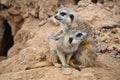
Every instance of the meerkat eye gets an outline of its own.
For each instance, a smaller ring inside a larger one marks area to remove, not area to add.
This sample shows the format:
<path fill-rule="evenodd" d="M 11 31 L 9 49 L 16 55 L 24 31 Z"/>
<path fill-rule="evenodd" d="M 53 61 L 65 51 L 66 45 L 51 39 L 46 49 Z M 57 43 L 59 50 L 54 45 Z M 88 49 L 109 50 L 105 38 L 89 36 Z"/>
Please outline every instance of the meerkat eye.
<path fill-rule="evenodd" d="M 71 36 L 69 39 L 69 43 L 72 43 L 73 39 Z"/>
<path fill-rule="evenodd" d="M 79 33 L 75 36 L 77 37 L 81 37 L 82 35 L 82 33 Z"/>
<path fill-rule="evenodd" d="M 61 13 L 59 14 L 63 16 L 67 14 L 65 12 L 61 12 Z"/>
<path fill-rule="evenodd" d="M 72 14 L 70 14 L 71 21 L 72 20 L 74 19 L 74 15 Z"/>

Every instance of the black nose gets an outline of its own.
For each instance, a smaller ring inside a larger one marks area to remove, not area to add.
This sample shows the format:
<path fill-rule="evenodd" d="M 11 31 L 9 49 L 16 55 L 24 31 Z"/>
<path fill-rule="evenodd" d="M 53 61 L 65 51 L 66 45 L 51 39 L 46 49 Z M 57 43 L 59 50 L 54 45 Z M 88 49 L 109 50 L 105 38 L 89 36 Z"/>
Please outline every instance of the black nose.
<path fill-rule="evenodd" d="M 71 36 L 69 39 L 69 43 L 72 43 L 73 39 Z"/>
<path fill-rule="evenodd" d="M 59 17 L 55 16 L 54 15 L 55 19 L 59 19 L 57 18 Z"/>

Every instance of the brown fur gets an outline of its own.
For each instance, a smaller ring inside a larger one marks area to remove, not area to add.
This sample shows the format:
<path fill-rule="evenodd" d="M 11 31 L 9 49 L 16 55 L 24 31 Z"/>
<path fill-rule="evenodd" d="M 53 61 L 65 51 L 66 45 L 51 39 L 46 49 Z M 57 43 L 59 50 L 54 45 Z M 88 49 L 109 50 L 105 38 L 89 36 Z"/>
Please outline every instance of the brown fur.
<path fill-rule="evenodd" d="M 95 65 L 96 53 L 95 54 L 96 50 L 95 51 L 96 44 L 94 39 L 92 39 L 96 36 L 94 35 L 96 31 L 94 26 L 92 26 L 89 22 L 85 21 L 81 18 L 77 16 L 74 10 L 67 8 L 63 8 L 59 10 L 58 13 L 60 13 L 62 11 L 66 11 L 68 18 L 70 14 L 73 14 L 74 15 L 74 19 L 69 21 L 69 20 L 65 22 L 64 23 L 60 22 L 62 25 L 61 24 L 62 30 L 58 31 L 56 34 L 55 33 L 53 38 L 56 39 L 58 39 L 65 36 L 67 31 L 70 30 L 78 30 L 88 33 L 88 37 L 85 41 L 80 44 L 78 49 L 75 53 L 74 51 L 74 54 L 72 58 L 69 63 L 70 63 L 71 66 L 76 67 L 78 66 L 78 63 L 82 63 L 82 66 L 86 67 Z M 56 54 L 55 55 L 53 51 L 55 50 L 50 50 L 50 54 L 47 54 L 48 58 L 47 57 L 48 61 L 48 62 L 45 63 L 51 62 L 54 63 L 54 62 L 57 63 L 58 58 Z M 54 15 L 57 16 L 58 16 L 58 14 Z M 52 64 L 47 64 L 50 65 Z M 51 47 L 50 45 L 49 47 Z"/>
<path fill-rule="evenodd" d="M 61 8 L 55 16 L 59 16 L 60 11 L 61 12 L 65 12 L 64 11 L 66 12 L 68 17 L 69 17 L 70 14 L 73 14 L 74 15 L 74 19 L 68 22 L 67 19 L 65 23 L 60 22 L 62 25 L 62 29 L 64 34 L 67 28 L 67 30 L 72 30 L 74 29 L 75 30 L 80 30 L 84 32 L 87 32 L 88 33 L 88 37 L 85 41 L 80 44 L 78 50 L 75 52 L 73 57 L 74 57 L 72 61 L 71 59 L 70 65 L 72 65 L 74 68 L 74 65 L 77 65 L 73 63 L 77 63 L 79 62 L 83 64 L 81 65 L 85 67 L 92 66 L 95 64 L 96 56 L 96 50 L 95 46 L 96 48 L 96 43 L 95 38 L 94 40 L 96 30 L 94 26 L 88 22 L 83 20 L 83 19 L 77 16 L 74 10 L 67 8 L 63 8 L 62 10 Z M 75 62 L 72 62 L 73 61 Z"/>
<path fill-rule="evenodd" d="M 83 40 L 83 43 L 80 44 L 79 48 L 75 53 L 75 57 L 74 57 L 77 61 L 81 62 L 82 65 L 80 66 L 85 67 L 93 66 L 95 62 L 95 61 L 97 54 L 96 56 L 95 51 L 93 47 L 95 46 L 93 45 L 94 43 L 91 39 L 87 38 L 84 42 Z M 79 57 L 78 58 L 78 56 L 79 56 Z"/>
<path fill-rule="evenodd" d="M 46 40 L 48 41 L 46 41 L 47 43 L 46 44 L 48 48 L 49 49 L 47 54 L 46 55 L 47 58 L 45 59 L 48 59 L 39 63 L 34 64 L 27 67 L 26 69 L 30 69 L 40 67 L 48 66 L 53 65 L 57 67 L 61 67 L 61 66 L 65 67 L 69 67 L 69 61 L 71 58 L 73 54 L 78 48 L 80 43 L 84 41 L 84 39 L 88 38 L 87 37 L 87 33 L 83 32 L 82 32 L 79 30 L 71 30 L 67 31 L 67 32 L 65 36 L 60 38 L 61 39 L 55 40 L 52 38 L 54 36 L 50 35 Z M 62 65 L 58 63 L 58 57 L 59 59 L 62 64 Z M 72 37 L 72 41 L 68 41 L 71 39 Z M 79 36 L 78 34 L 83 34 Z"/>

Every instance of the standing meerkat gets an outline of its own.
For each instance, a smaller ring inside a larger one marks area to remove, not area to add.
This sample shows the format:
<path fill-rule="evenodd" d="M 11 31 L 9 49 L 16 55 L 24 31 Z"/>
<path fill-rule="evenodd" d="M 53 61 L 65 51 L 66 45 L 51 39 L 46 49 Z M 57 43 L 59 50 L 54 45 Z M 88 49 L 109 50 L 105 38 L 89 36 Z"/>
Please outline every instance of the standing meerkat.
<path fill-rule="evenodd" d="M 49 53 L 45 54 L 47 55 L 47 59 L 46 57 L 47 60 L 31 65 L 26 68 L 26 70 L 29 69 L 40 67 L 46 66 L 50 66 L 53 65 L 57 67 L 61 67 L 61 66 L 65 67 L 69 67 L 69 64 L 70 60 L 74 53 L 78 48 L 81 42 L 83 42 L 87 37 L 87 33 L 83 32 L 82 32 L 79 30 L 69 30 L 65 33 L 67 34 L 61 37 L 57 40 L 52 39 L 51 34 L 47 39 L 47 43 L 45 44 L 47 44 L 49 49 Z M 60 61 L 62 64 L 57 63 Z"/>
<path fill-rule="evenodd" d="M 61 30 L 54 34 L 55 39 L 56 38 L 60 38 L 60 37 L 65 35 L 68 30 L 80 30 L 84 32 L 88 33 L 88 37 L 81 43 L 83 44 L 80 44 L 78 50 L 73 54 L 77 56 L 73 58 L 75 59 L 73 60 L 75 60 L 82 63 L 83 66 L 85 67 L 94 65 L 94 62 L 96 58 L 96 52 L 95 54 L 96 50 L 96 43 L 94 39 L 96 37 L 95 34 L 96 30 L 95 32 L 95 27 L 89 23 L 90 22 L 85 21 L 76 15 L 76 12 L 74 10 L 67 8 L 63 8 L 59 10 L 58 10 L 57 14 L 56 12 L 55 19 L 56 19 L 60 22 L 62 30 Z M 70 63 L 72 64 L 71 61 Z"/>

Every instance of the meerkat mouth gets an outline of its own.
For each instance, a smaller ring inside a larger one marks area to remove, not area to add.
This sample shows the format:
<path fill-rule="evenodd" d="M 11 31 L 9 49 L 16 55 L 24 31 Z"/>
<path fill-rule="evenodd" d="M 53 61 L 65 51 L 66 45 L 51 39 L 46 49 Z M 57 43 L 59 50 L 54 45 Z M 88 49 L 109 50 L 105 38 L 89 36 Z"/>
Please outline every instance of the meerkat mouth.
<path fill-rule="evenodd" d="M 58 21 L 63 20 L 57 16 L 54 16 L 56 20 L 60 20 Z"/>
<path fill-rule="evenodd" d="M 56 19 L 60 21 L 61 20 L 63 19 Z"/>

